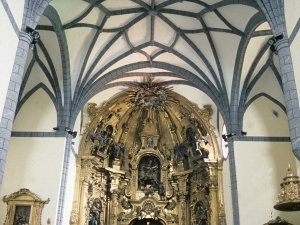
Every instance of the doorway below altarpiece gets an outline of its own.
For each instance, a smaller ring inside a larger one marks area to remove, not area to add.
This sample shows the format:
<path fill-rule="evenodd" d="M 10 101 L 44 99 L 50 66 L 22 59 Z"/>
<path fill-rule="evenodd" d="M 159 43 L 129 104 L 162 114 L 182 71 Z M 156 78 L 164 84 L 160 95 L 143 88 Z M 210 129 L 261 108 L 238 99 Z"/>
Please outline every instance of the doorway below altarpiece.
<path fill-rule="evenodd" d="M 165 225 L 165 223 L 160 221 L 161 220 L 147 219 L 143 219 L 139 220 L 137 219 L 133 221 L 129 224 L 132 225 Z"/>

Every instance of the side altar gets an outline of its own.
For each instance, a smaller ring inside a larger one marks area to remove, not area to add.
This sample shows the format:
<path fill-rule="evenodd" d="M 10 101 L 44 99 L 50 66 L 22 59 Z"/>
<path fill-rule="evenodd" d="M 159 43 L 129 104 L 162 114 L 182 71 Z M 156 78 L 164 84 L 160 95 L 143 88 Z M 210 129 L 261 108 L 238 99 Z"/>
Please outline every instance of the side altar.
<path fill-rule="evenodd" d="M 164 225 L 170 224 L 187 225 L 208 225 L 225 224 L 222 184 L 222 162 L 213 128 L 209 122 L 212 112 L 210 105 L 200 109 L 188 100 L 172 91 L 170 87 L 151 81 L 138 85 L 119 95 L 99 108 L 93 103 L 88 105 L 88 111 L 91 121 L 86 125 L 86 129 L 83 134 L 77 161 L 77 172 L 73 208 L 69 224 L 84 225 L 97 225 L 101 224 L 118 225 L 135 225 L 139 224 Z"/>

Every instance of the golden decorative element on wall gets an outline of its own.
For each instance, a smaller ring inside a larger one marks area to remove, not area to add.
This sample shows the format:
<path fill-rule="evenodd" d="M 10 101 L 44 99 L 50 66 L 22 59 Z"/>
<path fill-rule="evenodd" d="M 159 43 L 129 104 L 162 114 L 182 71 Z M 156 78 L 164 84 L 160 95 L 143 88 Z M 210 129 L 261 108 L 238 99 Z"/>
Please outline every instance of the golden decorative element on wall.
<path fill-rule="evenodd" d="M 204 221 L 210 224 L 224 225 L 224 214 L 222 184 L 222 164 L 214 130 L 209 121 L 213 113 L 210 105 L 201 110 L 197 106 L 175 92 L 170 88 L 150 79 L 150 81 L 140 84 L 119 95 L 97 108 L 95 103 L 89 103 L 87 109 L 91 120 L 87 125 L 80 144 L 77 162 L 77 173 L 73 209 L 71 215 L 71 224 L 83 225 L 87 224 L 134 225 L 140 222 L 155 220 L 155 224 L 189 224 L 193 221 L 197 222 Z M 95 206 L 95 199 L 97 199 L 99 208 Z"/>
<path fill-rule="evenodd" d="M 3 202 L 7 202 L 7 213 L 5 221 L 5 224 L 9 225 L 12 224 L 22 224 L 41 225 L 41 218 L 42 212 L 44 205 L 49 203 L 50 199 L 42 200 L 39 196 L 32 192 L 28 189 L 23 188 L 18 191 L 13 193 L 8 196 L 3 196 Z"/>
<path fill-rule="evenodd" d="M 281 190 L 278 196 L 278 199 L 274 207 L 276 210 L 285 211 L 299 211 L 300 209 L 300 181 L 298 176 L 294 175 L 294 174 L 289 164 L 287 171 L 286 177 L 282 179 L 285 181 L 280 184 L 281 188 Z"/>
<path fill-rule="evenodd" d="M 268 223 L 262 224 L 265 225 L 293 225 L 287 221 L 282 219 L 278 216 L 276 219 L 272 220 L 271 219 Z"/>

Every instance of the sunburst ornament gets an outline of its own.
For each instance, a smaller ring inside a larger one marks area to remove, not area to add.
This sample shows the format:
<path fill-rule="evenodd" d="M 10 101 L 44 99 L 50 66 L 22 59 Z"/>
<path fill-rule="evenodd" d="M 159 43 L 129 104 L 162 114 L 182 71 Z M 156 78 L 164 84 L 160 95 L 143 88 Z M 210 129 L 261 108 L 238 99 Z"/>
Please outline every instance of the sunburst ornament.
<path fill-rule="evenodd" d="M 159 109 L 164 108 L 165 105 L 166 107 L 167 101 L 172 99 L 170 92 L 172 89 L 172 87 L 170 87 L 166 84 L 164 84 L 161 82 L 154 82 L 154 79 L 150 76 L 147 82 L 139 83 L 137 83 L 133 89 L 133 93 L 131 90 L 130 98 L 131 96 L 131 101 L 137 106 L 147 107 L 148 108 Z"/>

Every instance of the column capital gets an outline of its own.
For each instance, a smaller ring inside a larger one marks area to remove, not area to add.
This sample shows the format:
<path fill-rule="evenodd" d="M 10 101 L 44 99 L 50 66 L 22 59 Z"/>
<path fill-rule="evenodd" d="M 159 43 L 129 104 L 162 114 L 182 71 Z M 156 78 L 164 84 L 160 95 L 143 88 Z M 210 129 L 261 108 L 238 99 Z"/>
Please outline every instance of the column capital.
<path fill-rule="evenodd" d="M 20 31 L 19 34 L 19 39 L 20 41 L 24 41 L 24 42 L 28 43 L 28 46 L 32 41 L 32 37 L 29 33 L 22 31 Z"/>
<path fill-rule="evenodd" d="M 274 46 L 277 52 L 284 48 L 289 48 L 289 40 L 286 38 L 282 38 L 284 39 L 279 40 L 274 43 Z"/>

